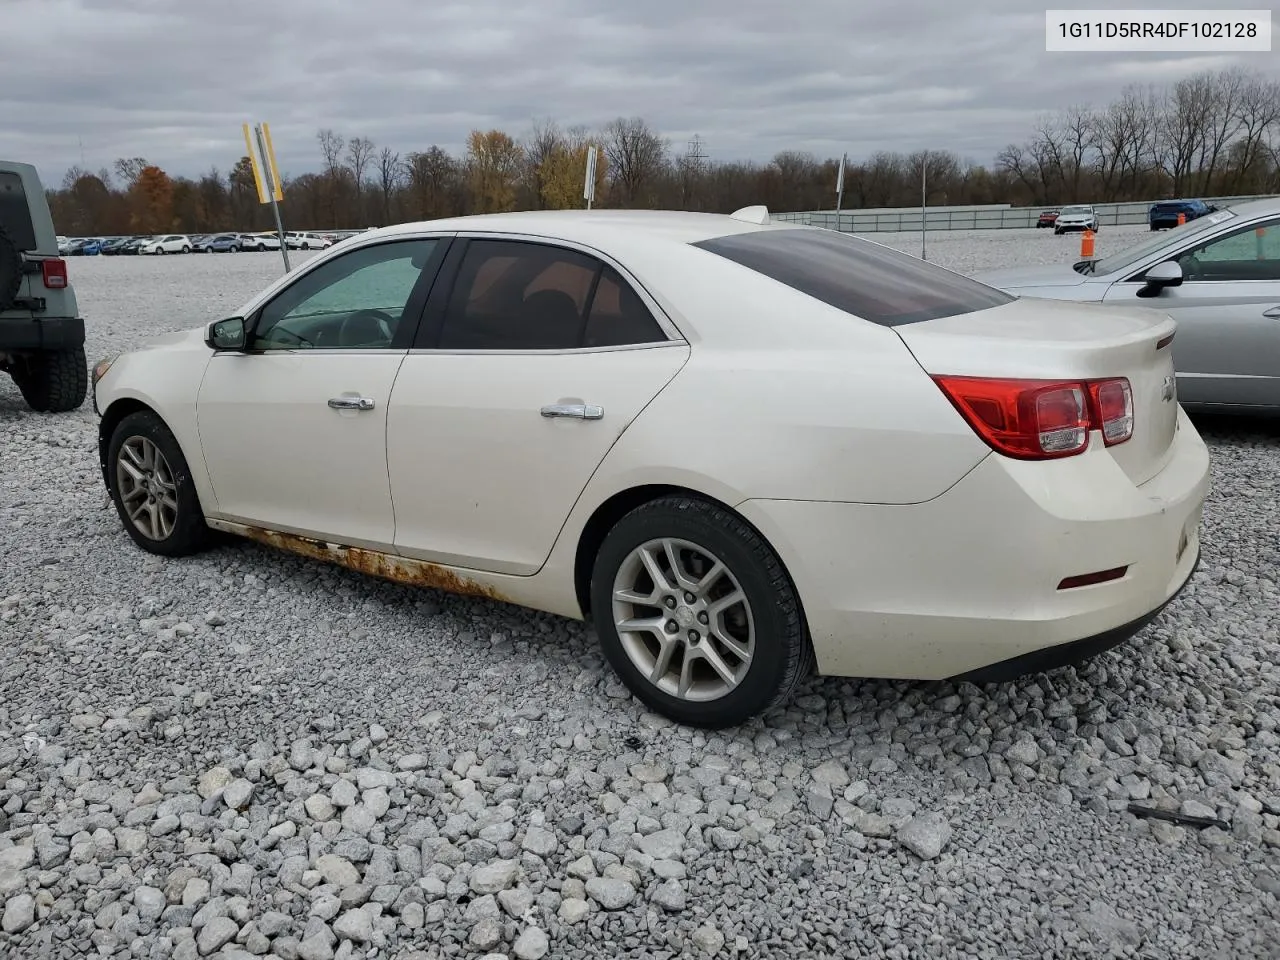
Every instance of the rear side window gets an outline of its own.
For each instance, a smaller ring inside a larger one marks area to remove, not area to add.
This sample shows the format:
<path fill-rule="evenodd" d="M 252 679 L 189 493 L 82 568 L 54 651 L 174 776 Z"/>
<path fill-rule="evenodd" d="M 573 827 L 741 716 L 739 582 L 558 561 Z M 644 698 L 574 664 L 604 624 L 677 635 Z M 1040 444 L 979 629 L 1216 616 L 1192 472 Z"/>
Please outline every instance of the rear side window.
<path fill-rule="evenodd" d="M 965 314 L 1010 303 L 1015 297 L 905 254 L 833 231 L 812 229 L 754 231 L 697 242 L 694 246 L 715 253 L 843 311 L 883 326 L 894 326 Z"/>
<path fill-rule="evenodd" d="M 10 171 L 0 172 L 0 225 L 20 251 L 34 251 L 37 246 L 34 227 L 28 206 L 22 179 L 17 173 Z"/>
<path fill-rule="evenodd" d="M 667 339 L 648 309 L 628 283 L 611 267 L 605 265 L 592 299 L 583 342 L 583 347 L 600 347 L 663 342 Z"/>

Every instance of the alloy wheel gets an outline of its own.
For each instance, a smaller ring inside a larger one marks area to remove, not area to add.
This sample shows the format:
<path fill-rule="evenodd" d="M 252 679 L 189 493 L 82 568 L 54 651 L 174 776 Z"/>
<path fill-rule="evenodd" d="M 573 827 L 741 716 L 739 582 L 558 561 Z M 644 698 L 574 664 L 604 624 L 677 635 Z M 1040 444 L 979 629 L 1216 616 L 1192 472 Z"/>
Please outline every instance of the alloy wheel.
<path fill-rule="evenodd" d="M 116 479 L 118 495 L 130 522 L 148 539 L 159 541 L 165 540 L 173 533 L 178 517 L 178 488 L 169 463 L 155 443 L 147 437 L 135 436 L 125 441 L 121 447 L 116 462 Z"/>
<path fill-rule="evenodd" d="M 687 701 L 712 701 L 730 694 L 745 677 L 751 665 L 756 643 L 755 622 L 744 589 L 724 562 L 707 549 L 684 539 L 665 538 L 648 541 L 633 549 L 618 568 L 612 590 L 614 623 L 624 651 L 638 671 L 654 686 L 668 695 Z"/>

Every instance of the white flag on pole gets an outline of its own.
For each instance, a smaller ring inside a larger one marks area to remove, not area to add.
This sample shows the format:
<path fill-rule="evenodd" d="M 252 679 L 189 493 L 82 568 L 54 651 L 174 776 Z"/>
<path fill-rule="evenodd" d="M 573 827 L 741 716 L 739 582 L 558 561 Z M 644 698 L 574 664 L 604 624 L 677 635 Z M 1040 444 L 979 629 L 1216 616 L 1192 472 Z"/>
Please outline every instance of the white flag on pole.
<path fill-rule="evenodd" d="M 836 191 L 838 195 L 843 193 L 845 166 L 847 154 L 843 154 L 839 165 L 837 179 Z"/>

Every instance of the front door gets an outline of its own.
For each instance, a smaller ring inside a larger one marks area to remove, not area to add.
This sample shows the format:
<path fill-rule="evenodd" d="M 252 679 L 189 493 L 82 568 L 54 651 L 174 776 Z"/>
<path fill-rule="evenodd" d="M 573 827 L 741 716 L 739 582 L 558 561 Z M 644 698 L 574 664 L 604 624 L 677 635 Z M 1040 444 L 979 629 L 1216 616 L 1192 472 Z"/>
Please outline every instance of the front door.
<path fill-rule="evenodd" d="M 586 253 L 550 244 L 514 240 L 472 239 L 460 257 L 449 295 L 433 302 L 422 331 L 431 338 L 406 359 L 392 395 L 388 426 L 388 462 L 396 514 L 396 548 L 403 555 L 448 565 L 519 575 L 534 574 L 547 558 L 564 523 L 594 471 L 629 424 L 683 366 L 690 351 L 685 341 L 669 338 L 639 294 L 618 271 Z M 448 286 L 451 272 L 447 267 L 439 286 Z"/>
<path fill-rule="evenodd" d="M 356 248 L 300 275 L 250 318 L 252 329 L 247 352 L 216 354 L 207 368 L 197 401 L 198 434 L 223 519 L 376 549 L 390 549 L 395 532 L 386 464 L 385 434 L 391 389 L 417 325 L 439 260 L 440 239 L 406 239 Z"/>
<path fill-rule="evenodd" d="M 1140 277 L 1114 284 L 1103 299 L 1106 304 L 1147 307 L 1166 312 L 1179 323 L 1172 349 L 1178 376 L 1179 399 L 1187 403 L 1280 406 L 1280 217 L 1268 222 L 1252 225 L 1179 252 L 1174 259 L 1183 267 L 1183 284 L 1165 288 L 1156 297 L 1142 298 L 1136 294 L 1144 285 Z"/>

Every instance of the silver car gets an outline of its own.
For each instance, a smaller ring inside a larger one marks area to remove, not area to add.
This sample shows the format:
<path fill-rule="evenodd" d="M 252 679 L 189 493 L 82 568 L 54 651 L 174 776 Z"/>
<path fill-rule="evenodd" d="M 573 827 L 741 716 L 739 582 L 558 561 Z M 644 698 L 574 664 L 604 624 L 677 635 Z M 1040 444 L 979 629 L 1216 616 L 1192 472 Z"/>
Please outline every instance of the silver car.
<path fill-rule="evenodd" d="M 976 279 L 1015 295 L 1125 307 L 1142 306 L 1168 313 L 1178 322 L 1173 348 L 1179 399 L 1184 406 L 1242 413 L 1280 412 L 1280 198 L 1245 203 L 1204 216 L 1109 257 L 1055 266 L 1011 269 L 976 274 Z"/>

